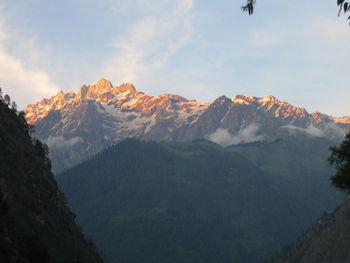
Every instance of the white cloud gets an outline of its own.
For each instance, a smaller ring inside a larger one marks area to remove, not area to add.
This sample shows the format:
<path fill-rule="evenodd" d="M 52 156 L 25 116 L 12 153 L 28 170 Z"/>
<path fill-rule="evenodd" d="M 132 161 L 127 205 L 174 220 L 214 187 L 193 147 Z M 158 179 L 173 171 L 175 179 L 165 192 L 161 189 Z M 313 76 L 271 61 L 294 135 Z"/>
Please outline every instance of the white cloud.
<path fill-rule="evenodd" d="M 83 141 L 81 137 L 78 137 L 78 136 L 67 139 L 61 136 L 53 137 L 50 136 L 46 141 L 46 145 L 47 144 L 49 148 L 59 149 L 72 147 L 74 145 L 78 143 Z"/>
<path fill-rule="evenodd" d="M 306 133 L 314 137 L 326 137 L 326 135 L 322 130 L 318 128 L 313 125 L 309 125 L 307 128 L 303 128 L 291 125 L 287 125 L 289 126 L 284 126 L 281 128 L 285 128 L 290 130 L 291 131 L 297 131 Z"/>
<path fill-rule="evenodd" d="M 331 133 L 336 135 L 337 136 L 341 138 L 345 137 L 346 133 L 347 135 L 347 130 L 346 128 L 342 128 L 338 126 L 335 123 L 331 122 L 326 125 L 325 130 L 327 133 Z"/>
<path fill-rule="evenodd" d="M 174 56 L 176 52 L 187 44 L 191 37 L 192 30 L 191 17 L 191 11 L 193 4 L 193 0 L 183 0 L 175 1 L 167 0 L 161 1 L 136 1 L 134 8 L 139 9 L 144 15 L 132 25 L 126 34 L 117 38 L 114 44 L 116 52 L 105 61 L 101 74 L 116 83 L 125 82 L 134 82 L 145 79 L 156 72 L 167 64 L 170 58 Z M 127 8 L 123 5 L 122 9 Z"/>
<path fill-rule="evenodd" d="M 59 91 L 58 85 L 54 84 L 49 75 L 44 71 L 38 68 L 36 65 L 35 57 L 37 57 L 37 51 L 28 46 L 32 43 L 27 40 L 16 37 L 16 41 L 22 41 L 29 44 L 27 46 L 23 44 L 21 46 L 22 49 L 20 53 L 27 53 L 28 57 L 34 58 L 28 63 L 27 63 L 22 59 L 10 53 L 6 47 L 10 44 L 14 36 L 8 33 L 11 29 L 6 22 L 3 15 L 5 11 L 0 7 L 0 86 L 2 86 L 4 92 L 7 93 L 16 101 L 20 108 L 24 107 L 28 101 L 34 101 L 46 96 L 50 96 Z"/>
<path fill-rule="evenodd" d="M 49 76 L 44 72 L 37 70 L 33 70 L 28 68 L 24 66 L 20 59 L 10 55 L 6 52 L 4 48 L 0 47 L 0 81 L 6 85 L 5 90 L 8 92 L 16 89 L 16 93 L 23 96 L 39 96 L 37 95 L 44 96 L 51 95 L 55 92 L 59 90 L 57 86 L 53 84 Z"/>
<path fill-rule="evenodd" d="M 225 147 L 230 145 L 234 145 L 242 143 L 247 143 L 261 140 L 265 137 L 262 135 L 258 135 L 259 127 L 258 125 L 253 123 L 247 127 L 240 130 L 237 135 L 232 135 L 228 130 L 219 128 L 213 133 L 209 135 L 209 140 L 221 145 Z"/>

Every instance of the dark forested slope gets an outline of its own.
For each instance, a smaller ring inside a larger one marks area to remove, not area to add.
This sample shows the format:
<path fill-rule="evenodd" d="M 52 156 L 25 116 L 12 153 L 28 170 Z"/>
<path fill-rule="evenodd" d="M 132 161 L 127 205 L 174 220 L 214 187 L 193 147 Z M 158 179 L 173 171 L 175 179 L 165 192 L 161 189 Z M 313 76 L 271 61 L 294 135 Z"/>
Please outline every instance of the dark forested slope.
<path fill-rule="evenodd" d="M 83 262 L 90 263 L 103 261 L 92 243 L 86 240 L 75 223 L 74 216 L 66 206 L 63 195 L 59 190 L 52 174 L 49 169 L 50 161 L 46 158 L 47 153 L 45 147 L 37 140 L 32 139 L 28 134 L 29 128 L 24 119 L 22 114 L 18 115 L 14 110 L 9 109 L 7 105 L 0 100 L 0 262 L 13 263 L 56 263 Z"/>
<path fill-rule="evenodd" d="M 336 169 L 336 173 L 331 178 L 332 184 L 336 187 L 345 191 L 347 195 L 343 203 L 330 214 L 326 213 L 302 236 L 296 242 L 285 249 L 271 262 L 276 263 L 324 263 L 328 262 L 337 263 L 346 263 L 350 262 L 350 198 L 349 194 L 350 156 L 350 134 L 347 134 L 340 146 L 334 146 L 330 148 L 331 153 L 328 160 Z"/>
<path fill-rule="evenodd" d="M 273 263 L 346 263 L 350 262 L 350 197 L 348 196 L 340 206 L 333 212 L 329 214 L 325 213 L 309 230 L 292 245 L 283 250 L 275 259 L 268 262 Z"/>
<path fill-rule="evenodd" d="M 328 181 L 324 174 L 311 174 L 315 177 L 312 182 L 308 180 L 301 186 L 288 179 L 286 174 L 273 174 L 254 163 L 233 150 L 224 148 L 204 140 L 187 143 L 156 143 L 127 140 L 106 150 L 89 160 L 57 176 L 57 179 L 79 221 L 86 231 L 90 233 L 112 262 L 136 263 L 141 262 L 165 262 L 169 263 L 188 262 L 237 262 L 260 262 L 293 240 L 325 210 L 334 207 L 337 201 L 334 191 L 323 187 Z M 333 200 L 320 207 L 320 200 Z M 323 192 L 315 191 L 318 187 L 322 187 Z M 274 153 L 279 156 L 283 153 L 278 151 Z M 297 180 L 302 181 L 302 173 Z"/>
<path fill-rule="evenodd" d="M 310 210 L 317 211 L 322 211 L 326 209 L 331 212 L 335 204 L 339 204 L 342 200 L 344 195 L 333 188 L 330 184 L 329 178 L 335 171 L 329 164 L 327 160 L 330 154 L 329 147 L 335 143 L 323 137 L 317 137 L 299 134 L 295 134 L 270 142 L 258 142 L 231 146 L 227 149 L 238 153 L 248 159 L 265 172 L 283 178 L 283 184 L 279 187 L 286 188 L 286 192 L 292 189 L 292 194 L 299 199 L 300 203 L 310 207 Z"/>

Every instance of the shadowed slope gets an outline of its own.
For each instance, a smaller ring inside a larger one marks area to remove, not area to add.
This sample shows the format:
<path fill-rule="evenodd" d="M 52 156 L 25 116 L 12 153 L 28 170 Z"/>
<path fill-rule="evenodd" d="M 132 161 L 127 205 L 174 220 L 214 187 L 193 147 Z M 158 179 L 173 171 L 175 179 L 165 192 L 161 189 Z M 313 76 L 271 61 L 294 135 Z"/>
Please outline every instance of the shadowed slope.
<path fill-rule="evenodd" d="M 104 262 L 92 243 L 86 240 L 74 222 L 74 216 L 66 206 L 63 195 L 59 190 L 53 176 L 48 167 L 49 161 L 46 156 L 45 147 L 37 140 L 32 140 L 28 133 L 28 126 L 16 114 L 0 101 L 0 262 L 12 263 L 16 262 L 31 263 L 62 263 L 73 262 L 100 263 Z"/>

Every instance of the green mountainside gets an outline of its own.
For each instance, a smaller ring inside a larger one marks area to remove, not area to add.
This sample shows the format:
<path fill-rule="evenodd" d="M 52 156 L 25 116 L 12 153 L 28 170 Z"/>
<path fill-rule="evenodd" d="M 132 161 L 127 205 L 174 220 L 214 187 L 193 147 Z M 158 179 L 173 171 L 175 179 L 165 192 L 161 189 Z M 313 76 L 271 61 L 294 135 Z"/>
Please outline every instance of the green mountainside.
<path fill-rule="evenodd" d="M 283 176 L 283 183 L 282 188 L 286 186 L 287 193 L 291 188 L 293 196 L 299 200 L 300 205 L 305 205 L 316 211 L 322 211 L 326 208 L 333 208 L 335 204 L 342 200 L 343 196 L 339 191 L 337 194 L 326 194 L 332 192 L 330 184 L 330 176 L 334 174 L 334 169 L 330 167 L 327 160 L 330 154 L 329 147 L 335 143 L 321 137 L 317 137 L 297 135 L 287 136 L 272 142 L 266 143 L 259 142 L 247 144 L 231 146 L 228 149 L 240 154 L 248 159 L 265 172 L 279 177 Z"/>
<path fill-rule="evenodd" d="M 336 173 L 331 178 L 332 184 L 336 187 L 345 191 L 347 195 L 343 203 L 339 206 L 331 213 L 324 213 L 322 217 L 311 227 L 293 244 L 287 247 L 283 250 L 270 261 L 270 263 L 326 263 L 330 262 L 335 263 L 346 263 L 350 262 L 350 207 L 349 184 L 350 160 L 350 134 L 348 134 L 340 145 L 330 148 L 331 153 L 329 160 L 336 169 Z"/>
<path fill-rule="evenodd" d="M 9 109 L 7 105 L 0 100 L 0 262 L 9 263 L 66 263 L 73 262 L 100 263 L 104 262 L 91 241 L 87 241 L 75 223 L 73 213 L 66 207 L 64 196 L 59 190 L 50 169 L 50 162 L 47 158 L 47 149 L 37 140 L 31 138 L 29 134 L 30 128 L 26 123 L 22 114 L 17 115 L 15 110 Z"/>
<path fill-rule="evenodd" d="M 127 140 L 102 152 L 91 159 L 57 176 L 58 183 L 67 196 L 70 206 L 77 215 L 77 219 L 87 233 L 93 237 L 100 248 L 104 250 L 111 263 L 118 262 L 128 263 L 149 262 L 175 263 L 182 262 L 218 262 L 255 263 L 270 258 L 274 253 L 294 240 L 325 210 L 331 210 L 343 197 L 328 185 L 331 172 L 325 165 L 329 141 L 307 137 L 300 139 L 291 137 L 274 143 L 259 143 L 225 148 L 204 140 L 200 140 L 189 143 L 168 142 L 164 143 L 142 142 L 132 139 Z"/>

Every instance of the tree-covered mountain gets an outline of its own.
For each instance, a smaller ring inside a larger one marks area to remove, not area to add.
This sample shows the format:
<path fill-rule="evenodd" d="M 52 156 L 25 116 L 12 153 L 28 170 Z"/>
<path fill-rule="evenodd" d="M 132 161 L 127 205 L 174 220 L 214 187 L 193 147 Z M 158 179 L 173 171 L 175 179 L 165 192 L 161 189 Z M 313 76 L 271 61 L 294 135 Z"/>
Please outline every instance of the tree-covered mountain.
<path fill-rule="evenodd" d="M 336 173 L 331 177 L 332 185 L 346 192 L 347 195 L 343 203 L 331 213 L 326 213 L 303 235 L 293 244 L 287 247 L 269 263 L 324 263 L 328 262 L 337 263 L 346 263 L 350 262 L 350 206 L 349 185 L 350 159 L 350 132 L 339 146 L 334 146 L 330 148 L 331 154 L 328 160 L 336 169 Z"/>
<path fill-rule="evenodd" d="M 327 160 L 330 154 L 329 147 L 335 143 L 322 137 L 304 136 L 299 134 L 284 137 L 284 138 L 269 142 L 259 142 L 230 146 L 229 149 L 240 154 L 248 159 L 263 171 L 272 175 L 283 177 L 284 183 L 283 187 L 289 188 L 299 192 L 293 196 L 299 199 L 300 204 L 306 204 L 316 210 L 321 211 L 326 207 L 330 207 L 337 202 L 338 198 L 342 195 L 339 191 L 337 195 L 327 195 L 331 187 L 329 177 L 334 174 L 334 169 L 330 166 Z"/>
<path fill-rule="evenodd" d="M 329 184 L 330 169 L 325 169 L 324 149 L 330 142 L 323 139 L 310 140 L 306 137 L 302 140 L 292 136 L 288 140 L 237 146 L 233 148 L 224 148 L 216 144 L 203 140 L 199 140 L 187 143 L 171 142 L 166 143 L 142 142 L 132 139 L 126 140 L 115 146 L 111 147 L 87 161 L 57 176 L 60 187 L 66 193 L 70 206 L 77 215 L 77 220 L 106 253 L 111 262 L 175 262 L 238 262 L 261 262 L 292 241 L 326 210 L 332 209 L 342 198 Z M 257 154 L 249 160 L 249 151 Z M 260 151 L 271 153 L 258 157 Z M 290 170 L 286 173 L 282 168 L 285 164 Z"/>
<path fill-rule="evenodd" d="M 58 188 L 55 180 L 50 170 L 50 162 L 47 158 L 47 148 L 39 141 L 32 138 L 29 134 L 31 128 L 26 122 L 22 113 L 17 114 L 13 103 L 13 109 L 9 109 L 8 105 L 10 100 L 8 96 L 3 99 L 0 92 L 0 262 L 7 263 L 67 263 L 71 262 L 90 263 L 100 263 L 104 262 L 94 245 L 84 237 L 74 220 L 74 214 L 67 208 L 64 197 Z"/>

